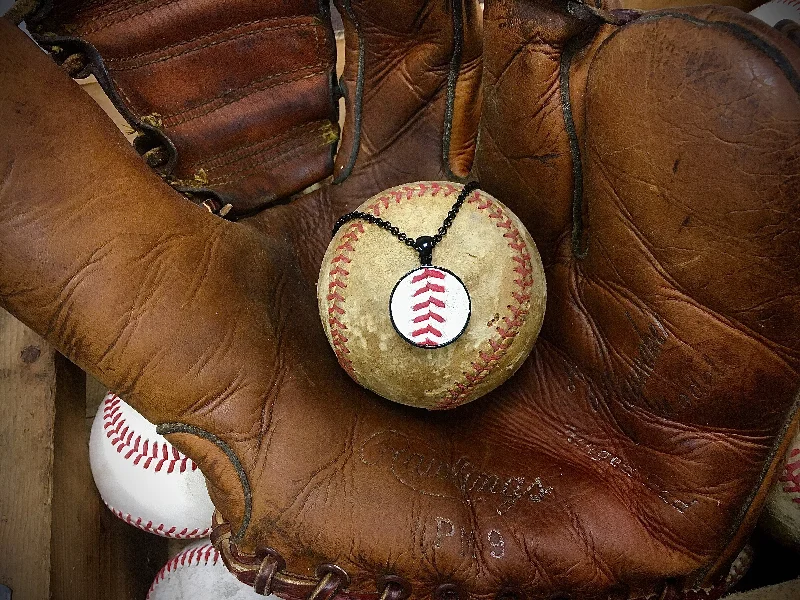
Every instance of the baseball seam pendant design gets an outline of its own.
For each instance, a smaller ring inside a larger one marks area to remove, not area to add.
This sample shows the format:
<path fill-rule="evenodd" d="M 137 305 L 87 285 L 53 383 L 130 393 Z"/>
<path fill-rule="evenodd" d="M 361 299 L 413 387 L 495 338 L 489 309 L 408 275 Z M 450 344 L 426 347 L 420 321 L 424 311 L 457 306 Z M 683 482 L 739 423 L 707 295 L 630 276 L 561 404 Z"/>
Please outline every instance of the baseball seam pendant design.
<path fill-rule="evenodd" d="M 471 299 L 463 282 L 448 269 L 432 266 L 432 252 L 447 232 L 468 195 L 480 186 L 475 181 L 465 184 L 435 236 L 421 236 L 414 239 L 389 222 L 374 215 L 359 211 L 354 211 L 341 217 L 334 226 L 333 235 L 346 223 L 354 219 L 360 219 L 380 227 L 417 252 L 422 266 L 411 271 L 401 278 L 395 286 L 389 298 L 390 319 L 395 329 L 402 338 L 411 344 L 420 348 L 431 349 L 441 348 L 456 340 L 466 329 L 471 313 Z"/>
<path fill-rule="evenodd" d="M 390 297 L 389 308 L 391 323 L 402 338 L 414 346 L 429 349 L 441 348 L 456 340 L 465 330 L 471 314 L 471 300 L 463 282 L 449 270 L 439 267 L 424 265 L 411 271 L 401 278 L 395 286 Z"/>

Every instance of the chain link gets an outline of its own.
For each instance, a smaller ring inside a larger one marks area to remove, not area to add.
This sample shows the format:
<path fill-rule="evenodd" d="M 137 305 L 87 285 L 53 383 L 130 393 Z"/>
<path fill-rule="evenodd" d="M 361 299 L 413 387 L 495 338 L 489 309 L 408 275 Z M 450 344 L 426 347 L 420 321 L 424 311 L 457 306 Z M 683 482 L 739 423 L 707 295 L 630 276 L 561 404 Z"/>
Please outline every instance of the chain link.
<path fill-rule="evenodd" d="M 384 229 L 406 245 L 420 253 L 420 260 L 422 264 L 430 264 L 430 257 L 433 249 L 442 239 L 452 225 L 461 207 L 469 194 L 480 187 L 478 182 L 472 181 L 465 185 L 434 236 L 424 236 L 414 239 L 389 222 L 374 215 L 360 211 L 354 211 L 346 214 L 337 220 L 334 226 L 332 236 L 346 223 L 356 219 L 360 219 Z"/>

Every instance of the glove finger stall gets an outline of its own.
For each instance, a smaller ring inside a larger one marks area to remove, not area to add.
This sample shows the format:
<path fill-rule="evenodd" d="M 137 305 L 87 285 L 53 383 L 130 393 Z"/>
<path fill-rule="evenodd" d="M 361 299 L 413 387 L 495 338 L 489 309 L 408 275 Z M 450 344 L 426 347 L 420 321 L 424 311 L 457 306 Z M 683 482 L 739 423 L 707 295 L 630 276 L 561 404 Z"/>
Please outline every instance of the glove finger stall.
<path fill-rule="evenodd" d="M 54 54 L 75 77 L 94 74 L 118 109 L 140 135 L 135 144 L 151 166 L 179 190 L 201 200 L 213 198 L 212 208 L 232 210 L 234 215 L 248 213 L 301 190 L 330 174 L 339 129 L 333 95 L 335 49 L 327 6 L 312 0 L 299 0 L 289 3 L 261 3 L 248 0 L 210 4 L 194 0 L 174 2 L 57 2 L 27 20 L 35 39 Z"/>

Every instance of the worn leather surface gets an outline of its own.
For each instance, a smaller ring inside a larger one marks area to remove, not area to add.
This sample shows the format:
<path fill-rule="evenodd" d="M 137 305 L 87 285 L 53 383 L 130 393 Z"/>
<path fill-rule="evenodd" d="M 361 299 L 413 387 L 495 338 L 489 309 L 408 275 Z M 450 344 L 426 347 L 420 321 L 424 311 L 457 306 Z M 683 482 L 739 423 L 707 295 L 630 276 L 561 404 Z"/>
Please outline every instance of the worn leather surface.
<path fill-rule="evenodd" d="M 363 92 L 365 109 L 361 111 L 360 147 L 354 172 L 353 147 L 356 136 L 356 118 L 347 119 L 336 163 L 335 180 L 340 181 L 350 173 L 354 179 L 348 184 L 360 187 L 364 178 L 389 179 L 399 184 L 409 181 L 408 165 L 424 159 L 418 152 L 421 144 L 441 149 L 444 124 L 448 121 L 451 134 L 443 170 L 437 172 L 435 165 L 444 161 L 444 157 L 430 166 L 430 172 L 438 174 L 433 179 L 447 178 L 448 173 L 463 176 L 469 172 L 474 151 L 476 127 L 480 110 L 480 96 L 477 92 L 481 70 L 480 10 L 477 3 L 464 0 L 449 2 L 416 2 L 419 7 L 403 2 L 353 2 L 338 0 L 337 7 L 342 15 L 346 33 L 345 68 L 342 80 L 348 114 L 352 114 L 358 96 L 359 48 L 363 48 L 363 80 L 374 83 Z M 458 67 L 458 77 L 454 79 L 453 117 L 447 118 L 448 75 L 452 66 Z M 461 29 L 461 52 L 454 57 L 454 31 Z"/>
<path fill-rule="evenodd" d="M 414 597 L 430 597 L 441 584 L 454 583 L 461 597 L 492 597 L 504 591 L 529 598 L 672 597 L 682 590 L 715 583 L 754 524 L 791 427 L 798 385 L 800 134 L 800 51 L 785 35 L 733 9 L 706 7 L 644 14 L 604 13 L 628 24 L 604 25 L 581 8 L 559 2 L 504 0 L 487 4 L 482 35 L 483 99 L 472 175 L 523 219 L 542 255 L 549 289 L 545 324 L 534 352 L 516 375 L 489 397 L 456 410 L 433 414 L 392 404 L 362 390 L 339 368 L 318 323 L 313 282 L 335 218 L 381 189 L 402 180 L 434 179 L 467 163 L 476 128 L 474 86 L 462 86 L 456 105 L 474 116 L 454 117 L 464 162 L 442 160 L 455 154 L 442 140 L 448 70 L 423 68 L 445 43 L 440 35 L 418 44 L 398 45 L 410 14 L 423 32 L 428 19 L 442 18 L 438 3 L 397 2 L 397 17 L 384 22 L 359 1 L 360 22 L 379 24 L 360 33 L 384 66 L 365 75 L 359 149 L 349 178 L 234 224 L 186 202 L 148 169 L 92 103 L 17 31 L 2 25 L 0 69 L 0 302 L 168 431 L 172 442 L 202 466 L 214 501 L 235 532 L 242 555 L 273 547 L 286 562 L 286 571 L 313 580 L 317 565 L 334 562 L 351 576 L 347 594 L 374 595 L 380 575 L 398 575 L 410 583 Z M 477 18 L 465 38 L 480 40 Z M 465 80 L 474 61 L 463 62 Z"/>
<path fill-rule="evenodd" d="M 250 212 L 299 191 L 330 174 L 338 134 L 334 42 L 327 5 L 314 0 L 282 2 L 180 0 L 108 1 L 52 0 L 27 22 L 35 38 L 78 76 L 94 74 L 132 126 L 143 135 L 137 145 L 152 163 L 177 189 L 194 192 L 201 199 L 213 196 L 220 207 L 231 203 L 234 215 Z"/>

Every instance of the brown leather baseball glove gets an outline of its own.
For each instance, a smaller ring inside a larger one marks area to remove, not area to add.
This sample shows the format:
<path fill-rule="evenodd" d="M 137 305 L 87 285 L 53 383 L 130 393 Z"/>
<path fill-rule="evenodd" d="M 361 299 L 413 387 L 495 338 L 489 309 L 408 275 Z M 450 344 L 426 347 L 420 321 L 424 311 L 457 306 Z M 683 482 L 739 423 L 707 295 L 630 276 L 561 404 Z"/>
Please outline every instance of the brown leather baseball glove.
<path fill-rule="evenodd" d="M 701 7 L 645 13 L 570 0 L 494 0 L 482 16 L 472 2 L 342 0 L 347 46 L 345 76 L 336 83 L 328 12 L 311 1 L 213 3 L 196 0 L 140 1 L 61 3 L 28 19 L 31 31 L 75 74 L 94 72 L 141 135 L 138 147 L 162 177 L 153 173 L 89 99 L 16 29 L 0 23 L 0 303 L 127 399 L 203 469 L 218 512 L 215 540 L 232 572 L 258 590 L 292 598 L 565 598 L 712 597 L 724 591 L 723 576 L 751 531 L 794 421 L 800 366 L 800 73 L 800 49 L 783 34 L 731 8 Z M 318 320 L 314 284 L 334 219 L 390 184 L 469 175 L 520 215 L 538 244 L 547 273 L 548 304 L 544 327 L 533 354 L 514 377 L 489 396 L 453 411 L 430 413 L 390 403 L 358 387 L 337 364 Z M 344 133 L 333 165 L 338 95 L 347 105 Z M 239 217 L 228 221 L 188 202 L 166 183 L 190 193 L 212 211 Z M 317 191 L 297 193 L 330 173 Z"/>

